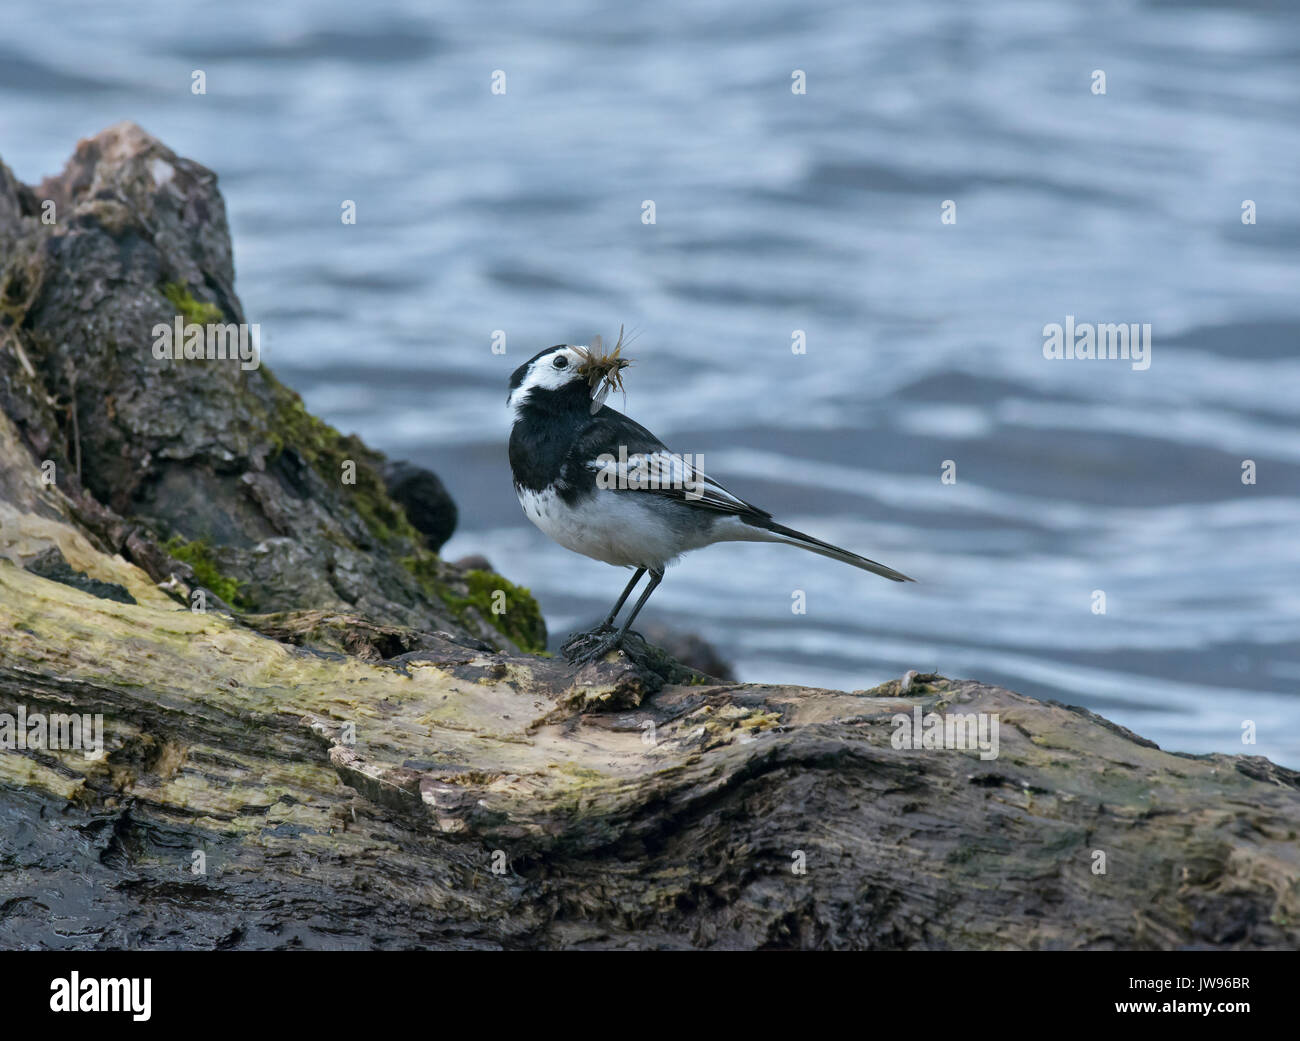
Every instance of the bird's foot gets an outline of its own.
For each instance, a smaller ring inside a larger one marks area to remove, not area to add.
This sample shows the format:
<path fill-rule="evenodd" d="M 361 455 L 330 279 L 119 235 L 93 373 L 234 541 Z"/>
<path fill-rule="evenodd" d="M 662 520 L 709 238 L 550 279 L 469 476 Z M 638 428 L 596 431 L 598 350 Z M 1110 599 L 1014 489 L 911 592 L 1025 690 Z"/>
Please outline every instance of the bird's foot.
<path fill-rule="evenodd" d="M 560 648 L 561 655 L 570 663 L 576 665 L 584 665 L 602 658 L 621 644 L 623 638 L 616 632 L 612 631 L 612 626 L 601 625 L 591 631 L 572 634 Z"/>

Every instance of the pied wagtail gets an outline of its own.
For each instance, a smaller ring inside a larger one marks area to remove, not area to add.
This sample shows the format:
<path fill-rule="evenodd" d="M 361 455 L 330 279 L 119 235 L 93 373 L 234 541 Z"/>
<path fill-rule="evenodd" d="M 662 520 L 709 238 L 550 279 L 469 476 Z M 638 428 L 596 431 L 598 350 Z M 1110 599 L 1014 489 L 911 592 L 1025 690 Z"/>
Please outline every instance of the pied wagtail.
<path fill-rule="evenodd" d="M 596 633 L 607 634 L 572 659 L 579 663 L 594 661 L 620 645 L 632 622 L 663 578 L 665 567 L 686 552 L 721 541 L 777 542 L 796 546 L 900 582 L 913 580 L 886 566 L 777 523 L 769 513 L 736 496 L 695 468 L 688 457 L 674 454 L 647 429 L 603 403 L 611 388 L 622 385 L 618 372 L 629 363 L 618 357 L 621 342 L 608 354 L 602 354 L 599 337 L 589 346 L 557 345 L 542 350 L 512 373 L 508 403 L 514 417 L 508 449 L 516 492 L 524 512 L 537 527 L 566 548 L 612 565 L 635 568 L 633 577 Z M 620 629 L 613 631 L 614 619 L 645 572 L 651 579 Z"/>

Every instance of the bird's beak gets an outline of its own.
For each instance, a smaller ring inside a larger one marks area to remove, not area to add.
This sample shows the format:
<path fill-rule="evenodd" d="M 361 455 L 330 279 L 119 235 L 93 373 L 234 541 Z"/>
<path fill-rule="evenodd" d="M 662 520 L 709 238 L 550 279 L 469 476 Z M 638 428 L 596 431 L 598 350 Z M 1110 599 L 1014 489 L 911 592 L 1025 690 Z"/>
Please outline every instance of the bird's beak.
<path fill-rule="evenodd" d="M 593 337 L 590 347 L 576 347 L 584 359 L 578 371 L 589 380 L 591 403 L 591 412 L 593 416 L 600 410 L 612 389 L 622 389 L 621 370 L 630 364 L 629 360 L 618 357 L 624 340 L 621 328 L 619 340 L 610 352 L 604 352 L 600 336 Z"/>
<path fill-rule="evenodd" d="M 600 378 L 590 388 L 591 403 L 590 414 L 595 415 L 602 406 L 611 388 L 609 378 L 605 376 Z M 579 346 L 572 348 L 584 357 L 583 365 L 580 371 L 593 362 L 593 352 L 583 347 Z"/>

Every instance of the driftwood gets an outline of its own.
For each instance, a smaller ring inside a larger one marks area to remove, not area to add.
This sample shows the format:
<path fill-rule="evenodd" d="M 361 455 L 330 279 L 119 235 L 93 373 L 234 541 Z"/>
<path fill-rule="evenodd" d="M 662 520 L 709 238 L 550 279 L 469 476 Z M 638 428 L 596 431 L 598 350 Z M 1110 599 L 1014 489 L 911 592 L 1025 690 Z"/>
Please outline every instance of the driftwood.
<path fill-rule="evenodd" d="M 1254 757 L 1171 755 L 1096 716 L 970 682 L 933 681 L 864 692 L 711 683 L 696 675 L 674 683 L 632 661 L 598 663 L 578 673 L 556 659 L 486 651 L 427 634 L 427 649 L 376 663 L 284 645 L 219 615 L 189 612 L 120 573 L 141 602 L 124 606 L 0 563 L 0 711 L 103 713 L 107 755 L 94 762 L 78 751 L 0 753 L 0 861 L 5 867 L 0 943 L 5 946 L 564 946 L 1049 947 L 1294 946 L 1300 912 L 1297 775 Z M 893 748 L 895 715 L 935 711 L 998 714 L 998 759 L 961 751 Z"/>
<path fill-rule="evenodd" d="M 163 146 L 131 126 L 83 144 L 62 189 L 77 221 L 50 232 L 33 227 L 36 196 L 0 167 L 0 242 L 9 258 L 0 298 L 9 317 L 0 368 L 0 742 L 37 718 L 88 716 L 80 747 L 0 749 L 0 947 L 262 948 L 267 947 L 710 947 L 1047 948 L 1294 947 L 1300 939 L 1300 776 L 1258 757 L 1173 755 L 1098 716 L 974 682 L 923 676 L 856 693 L 717 681 L 640 643 L 582 669 L 520 648 L 540 637 L 531 597 L 510 586 L 504 620 L 483 605 L 489 572 L 462 572 L 432 555 L 379 483 L 358 504 L 269 426 L 222 455 L 214 407 L 252 416 L 281 393 L 272 382 L 226 373 L 215 396 L 194 374 L 151 369 L 143 378 L 175 408 L 204 420 L 160 463 L 146 410 L 89 393 L 86 370 L 69 386 L 63 363 L 85 352 L 101 389 L 134 364 L 130 338 L 105 342 L 87 322 L 78 341 L 66 289 L 77 245 L 132 235 L 132 255 L 214 256 L 218 275 L 189 283 L 224 315 L 236 316 L 223 217 L 189 204 L 219 198 L 206 170 L 169 159 L 188 179 L 175 210 L 190 217 L 161 243 L 142 214 L 178 185 L 131 187 Z M 914 718 L 980 719 L 997 748 L 899 747 Z M 168 494 L 193 472 L 223 521 L 174 541 L 179 524 L 198 524 Z M 160 289 L 125 279 L 127 309 L 167 305 Z M 350 568 L 322 597 L 318 553 Z M 385 464 L 358 442 L 349 447 L 377 474 Z M 80 449 L 72 443 L 67 394 L 76 398 Z M 76 195 L 89 184 L 119 184 L 118 193 Z M 105 461 L 110 451 L 131 462 L 131 474 Z M 94 752 L 95 716 L 103 716 L 102 752 Z M 111 295 L 95 320 L 114 320 Z M 202 534 L 207 555 L 185 554 Z"/>

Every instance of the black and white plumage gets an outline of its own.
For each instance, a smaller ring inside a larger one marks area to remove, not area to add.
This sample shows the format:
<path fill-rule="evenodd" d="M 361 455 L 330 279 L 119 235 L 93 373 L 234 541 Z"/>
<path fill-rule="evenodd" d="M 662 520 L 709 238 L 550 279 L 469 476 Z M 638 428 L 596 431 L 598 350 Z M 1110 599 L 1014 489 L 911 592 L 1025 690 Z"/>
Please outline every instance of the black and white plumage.
<path fill-rule="evenodd" d="M 508 403 L 514 417 L 508 451 L 516 489 L 523 511 L 536 526 L 566 548 L 613 565 L 637 569 L 600 629 L 609 633 L 575 659 L 590 662 L 616 648 L 663 575 L 666 566 L 688 551 L 723 541 L 777 542 L 796 546 L 900 582 L 913 580 L 889 567 L 777 523 L 768 512 L 740 498 L 694 468 L 689 459 L 672 452 L 646 428 L 602 403 L 612 381 L 607 377 L 593 387 L 584 372 L 593 357 L 588 347 L 557 345 L 541 351 L 512 373 Z M 652 578 L 621 628 L 614 633 L 613 622 L 635 585 L 647 571 Z"/>

